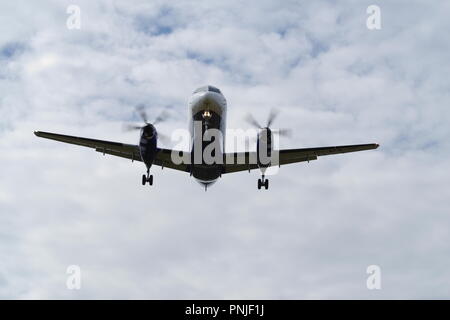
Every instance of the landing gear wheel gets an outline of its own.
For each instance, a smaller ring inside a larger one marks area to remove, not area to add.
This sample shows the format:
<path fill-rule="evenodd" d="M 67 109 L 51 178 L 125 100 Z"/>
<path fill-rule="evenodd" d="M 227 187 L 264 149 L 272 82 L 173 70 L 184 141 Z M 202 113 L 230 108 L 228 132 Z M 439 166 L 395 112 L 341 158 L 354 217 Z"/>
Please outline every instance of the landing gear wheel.
<path fill-rule="evenodd" d="M 269 185 L 269 181 L 267 178 L 264 183 L 264 186 L 266 190 L 268 189 Z"/>
<path fill-rule="evenodd" d="M 153 175 L 152 175 L 146 174 L 148 175 L 143 175 L 142 178 L 142 185 L 146 185 L 147 181 L 150 186 L 154 185 L 153 184 Z"/>
<path fill-rule="evenodd" d="M 260 190 L 262 185 L 261 179 L 258 179 L 258 183 L 257 187 L 258 185 L 258 190 Z"/>

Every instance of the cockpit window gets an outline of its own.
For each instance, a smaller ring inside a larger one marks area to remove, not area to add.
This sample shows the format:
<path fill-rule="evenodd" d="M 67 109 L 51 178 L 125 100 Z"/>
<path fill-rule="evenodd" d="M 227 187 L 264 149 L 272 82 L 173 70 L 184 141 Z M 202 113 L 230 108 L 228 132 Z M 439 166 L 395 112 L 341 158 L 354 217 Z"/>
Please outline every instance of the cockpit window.
<path fill-rule="evenodd" d="M 220 94 L 221 92 L 218 88 L 211 86 L 209 86 L 209 91 L 215 92 Z"/>
<path fill-rule="evenodd" d="M 207 92 L 207 91 L 219 93 L 220 95 L 221 91 L 219 89 L 213 86 L 204 86 L 199 88 L 194 91 L 194 94 L 201 92 Z"/>
<path fill-rule="evenodd" d="M 202 86 L 204 87 L 197 88 L 194 92 L 194 94 L 201 92 L 204 92 L 208 91 L 208 86 Z"/>

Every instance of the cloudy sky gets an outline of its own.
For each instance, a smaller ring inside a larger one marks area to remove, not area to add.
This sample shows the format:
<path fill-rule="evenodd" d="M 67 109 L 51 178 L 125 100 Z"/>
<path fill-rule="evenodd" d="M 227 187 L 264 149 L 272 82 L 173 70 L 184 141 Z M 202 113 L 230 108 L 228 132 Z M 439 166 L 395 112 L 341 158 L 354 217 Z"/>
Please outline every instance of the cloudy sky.
<path fill-rule="evenodd" d="M 0 298 L 16 299 L 181 298 L 342 299 L 450 298 L 450 168 L 449 164 L 450 46 L 448 39 L 450 3 L 446 1 L 244 1 L 0 1 Z M 145 169 L 143 164 L 103 155 L 88 149 L 35 138 L 34 129 L 129 143 L 137 143 L 137 132 L 123 133 L 123 122 L 139 120 L 133 112 L 136 105 L 145 104 L 151 114 L 170 106 L 174 118 L 157 129 L 167 134 L 187 125 L 187 100 L 194 89 L 207 83 L 221 88 L 228 101 L 228 127 L 247 128 L 243 118 L 249 111 L 262 121 L 273 107 L 283 110 L 275 125 L 294 129 L 293 138 L 280 141 L 283 148 L 379 142 L 379 150 L 320 158 L 316 161 L 283 167 L 272 179 L 269 191 L 257 191 L 258 172 L 226 175 L 206 193 L 188 174 L 154 168 L 154 187 L 143 187 L 139 181 Z M 67 266 L 80 265 L 82 275 L 81 290 L 67 290 Z M 381 30 L 370 30 L 366 27 L 367 7 L 374 4 L 381 8 Z M 381 267 L 382 290 L 367 290 L 368 265 Z M 77 4 L 81 10 L 81 29 L 67 29 L 68 5 Z"/>

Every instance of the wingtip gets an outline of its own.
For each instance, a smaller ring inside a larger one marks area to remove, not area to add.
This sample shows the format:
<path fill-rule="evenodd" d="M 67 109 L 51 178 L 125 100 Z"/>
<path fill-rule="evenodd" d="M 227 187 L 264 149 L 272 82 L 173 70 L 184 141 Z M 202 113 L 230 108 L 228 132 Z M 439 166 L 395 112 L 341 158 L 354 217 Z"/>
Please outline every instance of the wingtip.
<path fill-rule="evenodd" d="M 375 143 L 375 149 L 377 149 L 380 145 L 377 143 Z"/>
<path fill-rule="evenodd" d="M 39 137 L 39 131 L 34 131 L 34 135 Z"/>

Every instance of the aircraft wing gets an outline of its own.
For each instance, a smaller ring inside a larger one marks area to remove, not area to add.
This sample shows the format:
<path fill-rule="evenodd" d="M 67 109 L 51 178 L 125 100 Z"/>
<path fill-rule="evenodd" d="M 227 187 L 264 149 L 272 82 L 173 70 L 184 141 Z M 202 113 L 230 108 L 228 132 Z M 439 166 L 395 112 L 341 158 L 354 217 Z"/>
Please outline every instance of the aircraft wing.
<path fill-rule="evenodd" d="M 138 146 L 116 142 L 64 135 L 46 132 L 36 131 L 35 135 L 40 137 L 91 148 L 98 152 L 111 155 L 138 161 L 142 161 Z M 352 145 L 308 148 L 279 150 L 279 163 L 272 163 L 272 165 L 283 165 L 300 162 L 316 160 L 320 156 L 369 150 L 378 148 L 379 144 L 362 144 L 358 145 Z M 230 173 L 257 169 L 258 165 L 252 160 L 257 159 L 256 152 L 243 152 L 239 153 L 229 153 L 225 154 L 225 160 L 223 166 L 223 173 Z M 176 164 L 171 159 L 171 154 L 174 150 L 158 148 L 158 152 L 153 163 L 155 165 L 185 172 L 190 172 L 190 164 Z M 226 159 L 231 157 L 235 159 L 231 163 Z"/>
<path fill-rule="evenodd" d="M 273 166 L 290 164 L 300 162 L 315 160 L 320 156 L 330 155 L 375 149 L 379 147 L 379 145 L 374 143 L 375 144 L 365 144 L 353 145 L 335 146 L 310 148 L 290 149 L 279 150 L 279 163 L 272 163 Z M 233 164 L 224 163 L 224 173 L 230 173 L 255 169 L 257 169 L 258 165 L 251 162 L 250 159 L 256 159 L 256 152 L 245 152 L 241 153 L 232 153 L 226 154 L 226 157 L 234 157 Z M 237 159 L 241 159 L 240 163 Z"/>
<path fill-rule="evenodd" d="M 123 143 L 109 141 L 86 138 L 52 133 L 47 132 L 35 131 L 34 134 L 39 137 L 77 145 L 91 148 L 98 152 L 129 159 L 133 161 L 142 161 L 138 145 L 125 144 Z M 186 172 L 190 171 L 189 165 L 183 164 L 176 164 L 171 161 L 171 154 L 172 150 L 158 148 L 158 152 L 154 161 L 153 164 L 164 167 Z"/>

